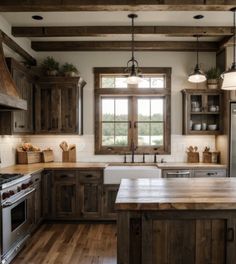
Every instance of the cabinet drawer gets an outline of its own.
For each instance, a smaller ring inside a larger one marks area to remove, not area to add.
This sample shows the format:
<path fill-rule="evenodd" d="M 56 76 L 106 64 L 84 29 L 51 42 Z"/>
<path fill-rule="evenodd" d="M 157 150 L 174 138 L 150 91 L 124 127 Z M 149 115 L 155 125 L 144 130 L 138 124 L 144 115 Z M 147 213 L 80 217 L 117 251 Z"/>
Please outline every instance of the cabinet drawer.
<path fill-rule="evenodd" d="M 70 181 L 75 181 L 76 177 L 76 171 L 71 171 L 65 170 L 67 171 L 54 171 L 54 180 L 57 181 L 63 181 L 61 180 Z"/>
<path fill-rule="evenodd" d="M 177 178 L 192 177 L 192 170 L 183 170 L 179 169 L 181 170 L 162 170 L 162 177 L 165 178 Z"/>
<path fill-rule="evenodd" d="M 194 177 L 227 177 L 227 173 L 226 169 L 222 169 L 220 170 L 195 170 L 194 175 Z"/>
<path fill-rule="evenodd" d="M 81 182 L 102 182 L 102 175 L 103 175 L 101 171 L 79 171 L 79 178 Z"/>

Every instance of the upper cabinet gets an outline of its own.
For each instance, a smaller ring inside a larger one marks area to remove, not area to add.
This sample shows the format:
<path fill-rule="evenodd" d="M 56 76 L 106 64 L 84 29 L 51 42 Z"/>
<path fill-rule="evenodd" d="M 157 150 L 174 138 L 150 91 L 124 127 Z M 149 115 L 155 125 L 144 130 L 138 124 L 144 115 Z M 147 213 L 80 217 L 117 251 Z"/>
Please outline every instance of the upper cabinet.
<path fill-rule="evenodd" d="M 23 65 L 15 60 L 11 58 L 6 58 L 6 62 L 10 72 L 18 90 L 18 92 L 21 98 L 27 101 L 27 110 L 22 110 L 1 112 L 0 117 L 0 133 L 3 135 L 19 134 L 26 133 L 28 134 L 33 133 L 34 128 L 33 125 L 33 98 L 34 78 L 29 69 L 28 69 Z"/>
<path fill-rule="evenodd" d="M 57 77 L 43 77 L 38 80 L 36 85 L 35 96 L 35 133 L 40 134 L 83 134 L 82 120 L 83 92 L 83 88 L 86 83 L 85 82 L 81 82 L 79 77 Z"/>
<path fill-rule="evenodd" d="M 183 135 L 217 135 L 222 133 L 223 129 L 223 112 L 224 110 L 222 106 L 222 101 L 223 95 L 222 91 L 218 90 L 196 89 L 188 89 L 182 90 L 183 100 Z"/>

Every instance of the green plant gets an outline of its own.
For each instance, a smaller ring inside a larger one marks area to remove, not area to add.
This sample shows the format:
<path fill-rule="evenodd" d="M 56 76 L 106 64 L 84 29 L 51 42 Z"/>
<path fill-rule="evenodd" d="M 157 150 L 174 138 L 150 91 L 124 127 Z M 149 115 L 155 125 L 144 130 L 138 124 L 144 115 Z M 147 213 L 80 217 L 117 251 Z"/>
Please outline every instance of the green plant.
<path fill-rule="evenodd" d="M 71 72 L 78 73 L 78 69 L 72 64 L 68 63 L 65 63 L 62 67 L 62 72 L 65 73 Z"/>
<path fill-rule="evenodd" d="M 219 68 L 213 67 L 209 69 L 206 73 L 206 75 L 208 80 L 211 79 L 219 79 L 221 74 L 221 70 L 220 72 Z"/>
<path fill-rule="evenodd" d="M 52 57 L 48 57 L 46 58 L 45 58 L 41 65 L 42 68 L 46 71 L 54 71 L 54 70 L 58 71 L 59 69 L 59 63 Z"/>

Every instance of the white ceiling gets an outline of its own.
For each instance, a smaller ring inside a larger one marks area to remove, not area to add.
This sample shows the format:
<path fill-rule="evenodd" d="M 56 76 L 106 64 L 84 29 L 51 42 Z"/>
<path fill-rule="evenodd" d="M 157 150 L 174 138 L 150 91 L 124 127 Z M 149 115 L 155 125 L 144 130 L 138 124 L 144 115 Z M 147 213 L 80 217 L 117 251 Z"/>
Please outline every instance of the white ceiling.
<path fill-rule="evenodd" d="M 131 12 L 124 12 L 118 11 L 120 12 L 20 12 L 0 13 L 12 26 L 107 26 L 130 25 L 130 19 L 126 16 Z M 195 12 L 191 11 L 158 11 L 152 12 L 148 11 L 136 12 L 139 16 L 135 21 L 135 25 L 146 26 L 150 25 L 163 26 L 232 26 L 233 17 L 231 12 L 223 11 L 218 12 L 208 11 L 203 12 L 197 11 Z M 113 35 L 115 36 L 103 37 L 78 37 L 48 38 L 31 38 L 34 40 L 130 40 L 130 37 L 126 35 Z M 191 41 L 195 39 L 192 37 L 173 37 L 156 35 L 156 36 L 140 36 L 135 37 L 136 40 L 170 40 L 184 41 L 182 40 Z M 32 15 L 41 15 L 45 18 L 41 21 L 32 20 Z M 193 19 L 193 15 L 203 14 L 205 17 L 201 20 L 197 20 Z M 215 37 L 205 38 L 205 37 L 200 40 L 212 41 L 221 39 Z"/>

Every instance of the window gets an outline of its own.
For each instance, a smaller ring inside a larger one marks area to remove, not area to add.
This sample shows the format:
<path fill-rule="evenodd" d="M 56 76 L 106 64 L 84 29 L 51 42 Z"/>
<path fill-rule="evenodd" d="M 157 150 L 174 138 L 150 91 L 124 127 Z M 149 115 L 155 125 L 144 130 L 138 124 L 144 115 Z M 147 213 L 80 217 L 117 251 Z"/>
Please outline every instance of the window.
<path fill-rule="evenodd" d="M 156 153 L 165 154 L 170 153 L 170 114 L 171 68 L 142 68 L 142 82 L 135 86 L 127 85 L 126 80 L 126 76 L 122 73 L 124 68 L 94 68 L 95 78 L 95 154 L 117 154 L 128 153 L 131 149 L 132 142 L 136 147 L 136 153 Z"/>

